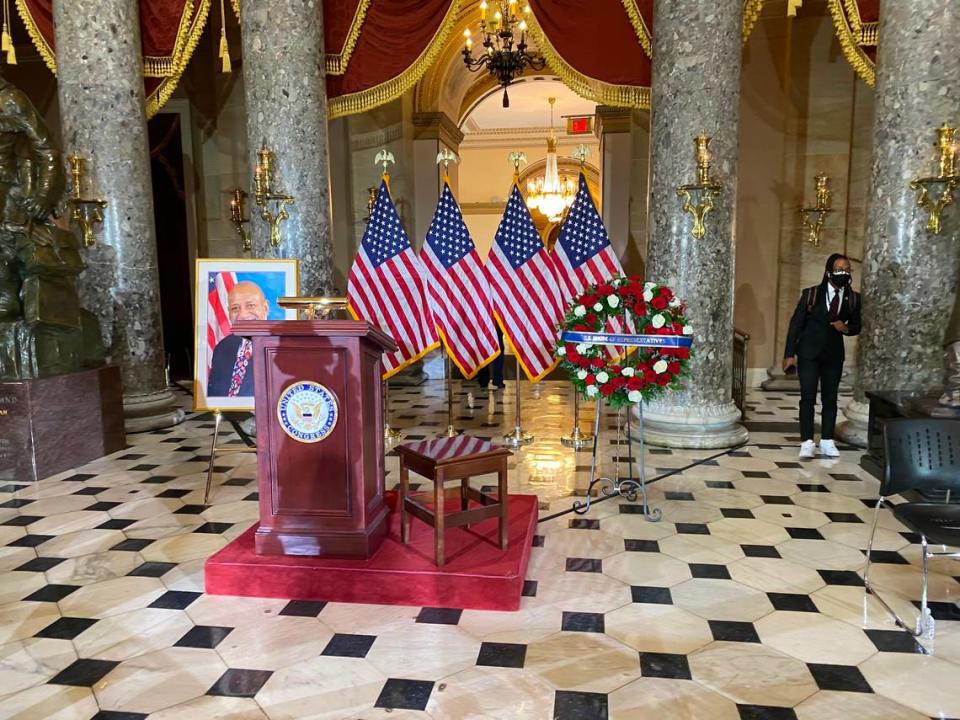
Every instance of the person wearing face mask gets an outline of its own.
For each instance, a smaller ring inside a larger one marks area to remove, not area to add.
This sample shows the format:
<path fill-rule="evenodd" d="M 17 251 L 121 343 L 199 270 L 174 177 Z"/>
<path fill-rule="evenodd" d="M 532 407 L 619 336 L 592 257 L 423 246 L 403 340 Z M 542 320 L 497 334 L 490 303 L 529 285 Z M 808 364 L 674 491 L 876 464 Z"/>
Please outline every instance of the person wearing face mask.
<path fill-rule="evenodd" d="M 861 329 L 860 294 L 851 289 L 851 263 L 846 256 L 835 252 L 827 260 L 822 283 L 804 290 L 790 321 L 782 367 L 787 373 L 798 372 L 801 387 L 800 416 L 801 444 L 799 458 L 814 458 L 817 448 L 814 442 L 814 417 L 817 388 L 819 383 L 822 403 L 820 453 L 827 458 L 840 457 L 833 437 L 837 412 L 837 395 L 845 358 L 844 337 L 858 335 Z"/>

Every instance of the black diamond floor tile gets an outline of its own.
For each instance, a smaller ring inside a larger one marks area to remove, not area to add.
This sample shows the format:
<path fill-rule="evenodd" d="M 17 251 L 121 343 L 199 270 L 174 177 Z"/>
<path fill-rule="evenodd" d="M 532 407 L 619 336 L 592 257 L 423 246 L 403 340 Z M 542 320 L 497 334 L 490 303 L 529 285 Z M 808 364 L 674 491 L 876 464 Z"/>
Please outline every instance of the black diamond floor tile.
<path fill-rule="evenodd" d="M 25 527 L 43 519 L 41 516 L 23 515 L 19 515 L 12 517 L 1 524 L 5 526 L 12 526 Z"/>
<path fill-rule="evenodd" d="M 56 584 L 48 584 L 22 599 L 28 601 L 51 602 L 57 602 L 61 600 L 77 590 L 80 586 Z"/>
<path fill-rule="evenodd" d="M 857 667 L 840 665 L 806 663 L 820 690 L 828 690 L 850 692 L 872 693 L 873 691 L 869 684 Z"/>
<path fill-rule="evenodd" d="M 868 629 L 863 630 L 880 652 L 916 653 L 923 654 L 923 649 L 909 633 L 899 630 L 889 630 Z"/>
<path fill-rule="evenodd" d="M 101 511 L 106 512 L 114 509 L 123 504 L 119 502 L 103 501 L 98 501 L 87 507 L 83 510 L 92 511 Z"/>
<path fill-rule="evenodd" d="M 525 580 L 523 586 L 521 596 L 524 597 L 535 597 L 537 593 L 538 583 L 537 581 L 529 580 Z"/>
<path fill-rule="evenodd" d="M 693 578 L 714 579 L 730 579 L 730 575 L 725 565 L 716 564 L 695 563 L 690 563 L 689 566 Z"/>
<path fill-rule="evenodd" d="M 419 623 L 457 625 L 463 612 L 462 609 L 444 608 L 437 608 L 423 607 L 415 620 Z"/>
<path fill-rule="evenodd" d="M 514 668 L 523 668 L 527 646 L 523 644 L 509 643 L 482 642 L 476 663 L 477 665 L 486 666 Z"/>
<path fill-rule="evenodd" d="M 843 523 L 863 523 L 863 520 L 858 515 L 851 513 L 827 512 L 825 514 L 832 522 Z"/>
<path fill-rule="evenodd" d="M 70 617 L 61 617 L 34 635 L 37 637 L 71 640 L 91 626 L 95 624 L 99 620 L 94 619 Z"/>
<path fill-rule="evenodd" d="M 652 677 L 674 679 L 692 679 L 686 655 L 679 654 L 641 652 L 640 657 L 641 673 L 642 677 Z"/>
<path fill-rule="evenodd" d="M 769 473 L 764 471 L 741 471 L 742 475 L 746 478 L 769 478 L 771 477 Z"/>
<path fill-rule="evenodd" d="M 781 558 L 781 556 L 774 546 L 763 545 L 741 544 L 741 549 L 747 557 Z"/>
<path fill-rule="evenodd" d="M 292 600 L 286 604 L 284 608 L 280 611 L 279 615 L 306 617 L 317 617 L 326 605 L 327 603 L 322 601 Z"/>
<path fill-rule="evenodd" d="M 0 504 L 0 508 L 13 508 L 11 509 L 21 508 L 31 504 L 31 503 L 36 502 L 32 499 L 14 498 Z"/>
<path fill-rule="evenodd" d="M 873 549 L 871 552 L 870 557 L 872 563 L 897 564 L 909 564 L 909 561 L 897 552 L 893 551 L 882 551 Z M 864 549 L 864 554 L 867 554 Z"/>
<path fill-rule="evenodd" d="M 55 536 L 34 534 L 27 534 L 7 544 L 8 547 L 26 547 L 35 548 L 53 538 Z"/>
<path fill-rule="evenodd" d="M 253 698 L 273 673 L 268 670 L 239 669 L 232 668 L 226 671 L 205 694 L 213 696 L 219 696 L 249 698 Z"/>
<path fill-rule="evenodd" d="M 775 464 L 781 469 L 799 469 L 803 467 L 801 463 L 790 461 L 785 462 L 783 461 L 775 461 Z"/>
<path fill-rule="evenodd" d="M 721 508 L 721 512 L 724 518 L 736 518 L 751 519 L 756 517 L 751 510 L 740 508 Z"/>
<path fill-rule="evenodd" d="M 205 648 L 211 649 L 216 647 L 233 629 L 232 627 L 227 627 L 199 625 L 192 628 L 182 637 L 175 644 L 176 647 L 182 647 Z"/>
<path fill-rule="evenodd" d="M 816 570 L 823 580 L 829 585 L 860 586 L 864 585 L 863 580 L 856 571 L 842 570 Z"/>
<path fill-rule="evenodd" d="M 596 519 L 578 518 L 569 520 L 568 527 L 574 529 L 596 530 L 600 529 L 600 521 Z"/>
<path fill-rule="evenodd" d="M 558 690 L 555 694 L 553 720 L 608 720 L 608 702 L 607 695 L 600 693 L 568 691 Z"/>
<path fill-rule="evenodd" d="M 794 504 L 792 500 L 789 496 L 773 495 L 761 495 L 760 498 L 765 504 L 772 505 L 792 505 Z"/>
<path fill-rule="evenodd" d="M 960 621 L 960 608 L 957 604 L 950 602 L 929 602 L 928 607 L 933 618 L 938 621 Z M 913 603 L 918 609 L 920 606 L 920 601 L 913 601 Z"/>
<path fill-rule="evenodd" d="M 98 529 L 105 529 L 120 530 L 124 529 L 137 521 L 130 519 L 110 519 L 95 527 Z"/>
<path fill-rule="evenodd" d="M 151 603 L 148 607 L 160 609 L 183 610 L 200 597 L 202 593 L 183 591 L 167 591 Z"/>
<path fill-rule="evenodd" d="M 416 710 L 425 710 L 434 686 L 434 682 L 429 681 L 389 678 L 386 682 L 380 694 L 375 703 L 375 707 L 382 708 Z"/>
<path fill-rule="evenodd" d="M 232 523 L 206 522 L 195 529 L 193 532 L 197 533 L 214 534 L 221 534 L 232 527 Z"/>
<path fill-rule="evenodd" d="M 541 535 L 534 535 L 532 541 L 532 547 L 544 547 L 545 536 Z"/>
<path fill-rule="evenodd" d="M 736 489 L 733 483 L 729 481 L 709 481 L 705 481 L 706 487 L 714 489 Z"/>
<path fill-rule="evenodd" d="M 567 572 L 577 572 L 602 573 L 602 560 L 590 558 L 567 558 L 565 568 Z"/>
<path fill-rule="evenodd" d="M 817 607 L 808 595 L 801 594 L 779 593 L 768 592 L 767 595 L 775 610 L 805 612 L 818 612 Z"/>
<path fill-rule="evenodd" d="M 804 492 L 821 493 L 829 493 L 830 491 L 827 487 L 817 484 L 798 483 L 797 486 L 800 490 Z"/>
<path fill-rule="evenodd" d="M 81 489 L 72 494 L 77 495 L 96 495 L 102 492 L 104 492 L 109 488 L 103 487 L 99 487 L 89 486 Z"/>
<path fill-rule="evenodd" d="M 122 711 L 101 710 L 89 720 L 146 720 L 147 714 Z"/>
<path fill-rule="evenodd" d="M 824 538 L 822 534 L 817 530 L 812 528 L 807 528 L 787 527 L 786 530 L 790 537 L 794 539 L 823 540 Z"/>
<path fill-rule="evenodd" d="M 691 523 L 675 523 L 677 533 L 681 534 L 710 535 L 709 527 L 705 524 Z"/>
<path fill-rule="evenodd" d="M 686 492 L 666 491 L 665 494 L 665 500 L 682 501 L 694 501 L 694 496 L 691 492 Z"/>
<path fill-rule="evenodd" d="M 64 562 L 65 558 L 36 557 L 15 568 L 18 571 L 44 572 Z"/>
<path fill-rule="evenodd" d="M 797 716 L 795 712 L 792 708 L 773 706 L 748 705 L 736 704 L 741 720 L 797 720 Z"/>
<path fill-rule="evenodd" d="M 132 538 L 124 540 L 110 548 L 112 550 L 121 551 L 138 552 L 153 543 L 155 540 L 142 538 Z"/>
<path fill-rule="evenodd" d="M 129 576 L 154 577 L 158 578 L 165 574 L 177 566 L 175 563 L 149 561 L 143 563 L 128 573 Z"/>
<path fill-rule="evenodd" d="M 327 656 L 332 656 L 356 658 L 361 658 L 365 657 L 376 639 L 377 636 L 356 634 L 345 634 L 337 633 L 330 640 L 321 654 Z"/>
<path fill-rule="evenodd" d="M 193 490 L 185 489 L 179 489 L 171 488 L 163 491 L 155 497 L 162 498 L 181 498 L 189 494 Z"/>
<path fill-rule="evenodd" d="M 636 552 L 648 552 L 659 553 L 659 543 L 655 540 L 624 539 L 624 547 L 625 551 Z"/>
<path fill-rule="evenodd" d="M 120 662 L 94 659 L 79 659 L 61 671 L 47 682 L 53 684 L 86 687 L 92 687 L 111 671 Z"/>
<path fill-rule="evenodd" d="M 564 611 L 562 614 L 561 630 L 565 631 L 582 632 L 592 632 L 601 633 L 605 632 L 604 613 L 580 612 L 572 612 Z"/>
<path fill-rule="evenodd" d="M 753 624 L 749 622 L 725 621 L 709 620 L 708 623 L 714 640 L 719 641 L 760 643 L 760 639 Z"/>
<path fill-rule="evenodd" d="M 664 604 L 673 604 L 672 596 L 669 588 L 662 587 L 642 586 L 631 586 L 632 602 L 637 603 Z"/>
<path fill-rule="evenodd" d="M 190 514 L 199 515 L 207 509 L 204 505 L 187 504 L 180 508 L 174 511 L 175 514 Z"/>

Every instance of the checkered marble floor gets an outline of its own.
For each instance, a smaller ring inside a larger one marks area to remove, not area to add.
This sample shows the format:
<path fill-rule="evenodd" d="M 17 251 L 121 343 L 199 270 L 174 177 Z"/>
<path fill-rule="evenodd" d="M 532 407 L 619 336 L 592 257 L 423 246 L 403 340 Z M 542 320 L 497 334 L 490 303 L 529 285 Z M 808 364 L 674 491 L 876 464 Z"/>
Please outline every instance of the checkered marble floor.
<path fill-rule="evenodd" d="M 931 597 L 937 635 L 923 648 L 897 628 L 863 588 L 864 550 L 878 484 L 858 467 L 858 452 L 843 447 L 839 460 L 796 461 L 796 396 L 756 392 L 749 395 L 750 446 L 725 454 L 647 448 L 651 503 L 664 511 L 661 523 L 649 523 L 632 503 L 615 499 L 598 503 L 584 516 L 567 514 L 539 524 L 520 611 L 514 613 L 220 597 L 203 594 L 202 562 L 256 520 L 255 466 L 252 454 L 217 455 L 215 495 L 209 508 L 201 504 L 212 425 L 210 415 L 192 414 L 177 428 L 129 437 L 129 449 L 31 485 L 14 480 L 0 484 L 0 719 L 37 720 L 246 718 L 365 720 L 381 718 L 596 720 L 600 718 L 745 720 L 960 717 L 960 564 L 947 560 L 932 563 Z M 566 450 L 557 439 L 571 429 L 569 390 L 560 382 L 523 387 L 523 424 L 537 439 L 512 458 L 512 491 L 538 494 L 543 517 L 565 510 L 589 481 L 590 453 Z M 885 514 L 878 529 L 875 580 L 897 608 L 915 618 L 919 587 L 919 540 Z M 446 428 L 444 385 L 432 380 L 418 386 L 393 386 L 390 421 L 411 439 L 430 436 Z M 495 440 L 514 425 L 514 386 L 493 394 L 467 382 L 457 386 L 455 426 Z M 627 475 L 628 445 L 617 436 L 618 415 L 603 413 L 600 471 Z M 397 459 L 388 456 L 388 488 L 397 482 Z M 240 444 L 231 430 L 223 443 Z"/>

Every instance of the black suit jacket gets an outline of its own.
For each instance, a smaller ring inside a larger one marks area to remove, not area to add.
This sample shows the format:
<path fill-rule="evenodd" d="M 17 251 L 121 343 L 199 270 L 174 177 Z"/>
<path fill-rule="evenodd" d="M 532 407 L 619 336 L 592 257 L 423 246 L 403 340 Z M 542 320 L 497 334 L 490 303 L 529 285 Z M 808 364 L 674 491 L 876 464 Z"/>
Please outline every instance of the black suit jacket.
<path fill-rule="evenodd" d="M 827 280 L 820 285 L 808 288 L 803 292 L 790 321 L 784 356 L 810 359 L 819 358 L 844 362 L 845 354 L 843 339 L 844 334 L 832 327 L 827 304 Z M 844 321 L 849 329 L 848 335 L 853 337 L 861 332 L 860 295 L 847 287 L 836 319 Z M 817 293 L 813 305 L 808 313 L 808 305 L 813 292 Z"/>
<path fill-rule="evenodd" d="M 207 397 L 227 397 L 238 352 L 243 338 L 232 334 L 225 337 L 215 346 L 207 386 Z M 252 397 L 254 393 L 253 366 L 252 356 L 237 394 L 243 397 Z"/>

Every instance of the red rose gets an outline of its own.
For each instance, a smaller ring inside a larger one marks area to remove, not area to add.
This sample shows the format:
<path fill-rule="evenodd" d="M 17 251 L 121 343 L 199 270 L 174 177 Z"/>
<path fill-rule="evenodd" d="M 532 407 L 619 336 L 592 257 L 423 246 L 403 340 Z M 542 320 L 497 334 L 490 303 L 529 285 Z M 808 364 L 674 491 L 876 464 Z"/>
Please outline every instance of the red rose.
<path fill-rule="evenodd" d="M 675 321 L 674 323 L 673 321 L 673 327 L 675 334 L 680 335 L 682 334 L 683 330 L 683 324 Z"/>
<path fill-rule="evenodd" d="M 644 385 L 644 381 L 640 377 L 634 376 L 629 379 L 626 384 L 626 387 L 628 391 L 640 390 Z"/>
<path fill-rule="evenodd" d="M 690 355 L 690 350 L 686 347 L 681 347 L 676 350 L 676 356 L 682 359 L 689 359 Z"/>
<path fill-rule="evenodd" d="M 581 323 L 574 326 L 573 329 L 575 331 L 589 332 L 591 329 L 586 325 Z"/>
<path fill-rule="evenodd" d="M 623 371 L 620 365 L 614 365 L 609 368 L 610 372 L 614 374 L 619 374 Z"/>
<path fill-rule="evenodd" d="M 668 362 L 668 372 L 672 375 L 678 375 L 681 371 L 681 367 L 680 363 L 675 361 Z"/>
<path fill-rule="evenodd" d="M 584 323 L 590 326 L 594 326 L 597 321 L 597 316 L 592 313 L 588 313 L 583 319 Z"/>
<path fill-rule="evenodd" d="M 580 360 L 581 356 L 575 351 L 568 351 L 566 357 L 570 363 L 577 364 Z"/>
<path fill-rule="evenodd" d="M 590 386 L 594 385 L 596 381 L 594 376 L 593 374 L 589 374 L 585 377 L 584 381 L 585 385 Z"/>
<path fill-rule="evenodd" d="M 670 325 L 666 325 L 658 329 L 657 334 L 670 336 L 675 334 L 673 329 Z"/>
<path fill-rule="evenodd" d="M 609 383 L 600 386 L 600 392 L 603 396 L 607 397 L 617 390 Z"/>
<path fill-rule="evenodd" d="M 572 343 L 566 343 L 565 346 L 568 356 L 576 354 L 576 344 Z"/>
<path fill-rule="evenodd" d="M 657 373 L 651 369 L 644 370 L 644 377 L 647 382 L 651 382 L 655 381 L 657 377 Z"/>
<path fill-rule="evenodd" d="M 604 360 L 598 357 L 591 360 L 591 365 L 596 368 L 602 368 L 604 365 Z"/>
<path fill-rule="evenodd" d="M 643 303 L 639 302 L 633 305 L 633 310 L 636 315 L 642 316 L 646 313 L 646 309 Z"/>
<path fill-rule="evenodd" d="M 621 376 L 617 376 L 610 380 L 608 384 L 613 386 L 615 389 L 619 389 L 623 387 L 626 383 L 626 379 Z"/>
<path fill-rule="evenodd" d="M 605 297 L 614 293 L 614 289 L 611 285 L 607 283 L 602 284 L 597 286 L 597 293 L 600 295 Z"/>
<path fill-rule="evenodd" d="M 672 381 L 672 377 L 667 374 L 661 374 L 656 377 L 656 382 L 661 386 L 665 386 L 669 385 Z"/>
<path fill-rule="evenodd" d="M 659 296 L 663 297 L 669 300 L 672 295 L 672 291 L 668 287 L 662 286 L 658 290 Z"/>
<path fill-rule="evenodd" d="M 660 310 L 664 310 L 667 306 L 667 300 L 662 296 L 658 295 L 651 300 L 651 304 L 655 309 Z"/>

